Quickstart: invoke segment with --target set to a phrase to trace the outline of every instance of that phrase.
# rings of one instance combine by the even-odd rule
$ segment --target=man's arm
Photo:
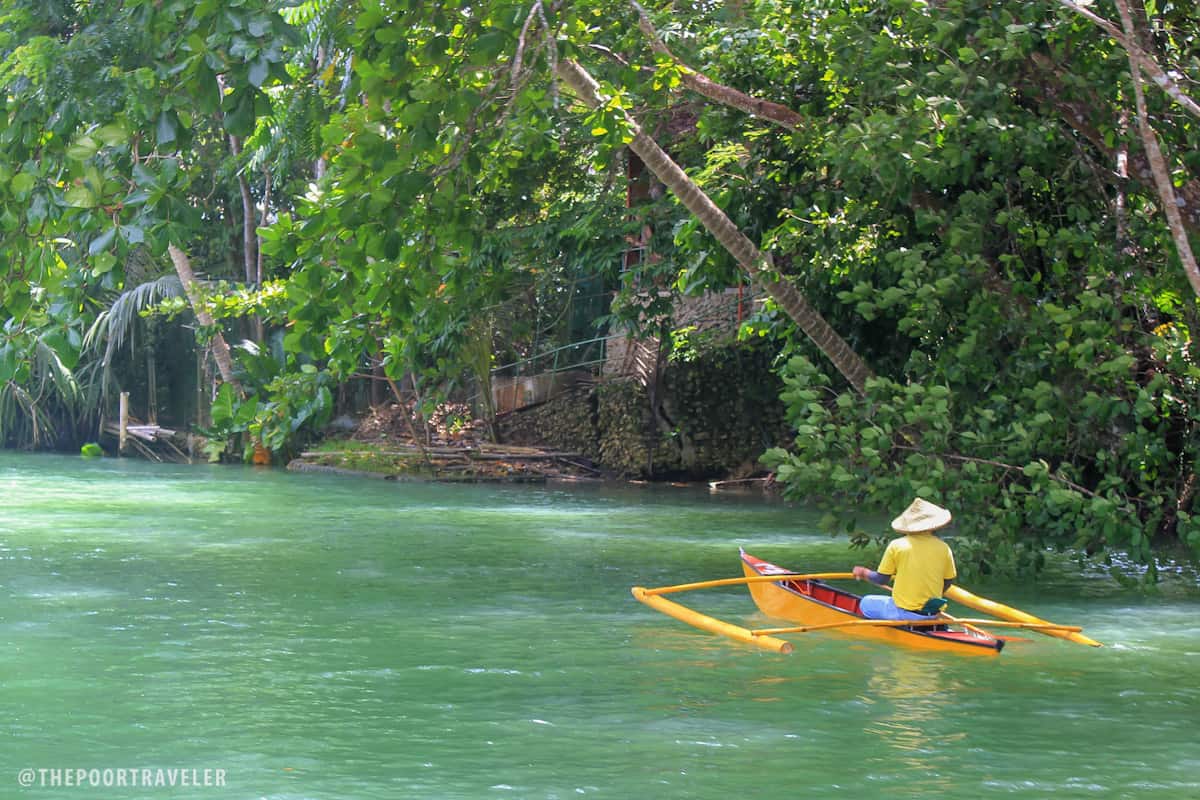
[[[861,580],[867,580],[881,586],[887,585],[891,579],[891,575],[875,571],[863,566],[855,566],[852,571],[856,579]]]

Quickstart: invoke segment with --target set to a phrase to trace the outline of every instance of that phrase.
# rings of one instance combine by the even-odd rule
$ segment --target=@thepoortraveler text
[[[55,768],[41,767],[21,769],[18,774],[18,784],[24,788],[103,787],[177,788],[184,787],[226,787],[226,770],[215,768],[153,768],[147,767],[77,768]]]

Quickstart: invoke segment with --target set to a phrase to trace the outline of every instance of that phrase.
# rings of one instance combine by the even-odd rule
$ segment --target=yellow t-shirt
[[[930,598],[942,596],[944,580],[951,580],[957,576],[952,552],[948,545],[935,535],[927,533],[905,535],[890,542],[876,571],[893,576],[893,598],[899,608],[918,612]]]

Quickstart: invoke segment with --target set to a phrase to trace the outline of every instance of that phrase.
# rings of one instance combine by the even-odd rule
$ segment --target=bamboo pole
[[[928,620],[890,620],[858,619],[813,625],[757,629],[749,631],[753,636],[769,636],[787,633],[804,633],[814,631],[850,627],[929,627],[948,624],[949,620],[935,618]],[[1082,630],[1081,626],[1061,625],[1050,623],[1041,624],[981,619],[956,619],[953,623],[962,625],[973,624],[1009,628],[1017,628],[1042,631],[1055,630],[1077,632]]]
[[[969,623],[994,627],[1028,629],[1026,630],[1078,632],[1083,630],[1082,626],[1051,623],[1030,623],[1000,620],[980,619],[973,618],[971,619],[959,619],[957,623],[962,624]]]
[[[988,632],[971,624],[969,620],[965,620],[961,619],[942,611],[937,618],[944,621],[959,625],[972,632],[984,636],[991,636]]]
[[[798,581],[809,580],[854,580],[853,573],[815,573],[811,574],[789,573],[784,573],[773,575],[760,575],[721,579],[642,590],[649,596],[654,596],[679,592],[733,585],[741,585],[762,582]]]
[[[781,654],[791,653],[794,648],[791,642],[765,635],[755,635],[749,630],[702,614],[665,598],[650,594],[645,588],[636,586],[631,589],[633,596],[641,602],[660,612],[698,628]]]
[[[119,394],[119,422],[118,435],[119,439],[118,450],[118,454],[123,454],[126,448],[128,429],[128,414],[129,392],[124,391]]]

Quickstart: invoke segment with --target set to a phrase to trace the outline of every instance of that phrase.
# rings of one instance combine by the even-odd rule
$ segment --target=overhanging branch
[[[717,102],[778,124],[790,130],[798,130],[803,121],[803,117],[786,106],[751,96],[736,89],[712,80],[702,73],[685,65],[670,50],[659,36],[645,9],[635,0],[629,0],[639,15],[639,27],[649,40],[654,52],[669,59],[679,67],[683,84],[697,93]]]

